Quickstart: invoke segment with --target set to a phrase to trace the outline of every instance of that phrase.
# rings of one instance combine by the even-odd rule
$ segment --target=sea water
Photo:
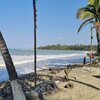
[[[71,64],[82,63],[83,61],[83,57],[86,56],[87,52],[86,51],[82,51],[68,50],[37,50],[37,70],[40,70],[52,67],[63,67],[65,65]],[[10,49],[10,53],[14,63],[16,70],[18,74],[18,75],[27,74],[31,72],[34,72],[34,52],[33,50],[17,49]],[[8,79],[8,75],[3,59],[1,55],[0,56],[0,81],[3,81]],[[89,61],[88,57],[87,60],[88,61]]]

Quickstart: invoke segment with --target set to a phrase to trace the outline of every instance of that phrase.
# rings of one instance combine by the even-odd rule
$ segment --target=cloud
[[[64,40],[64,37],[59,37],[59,40]]]

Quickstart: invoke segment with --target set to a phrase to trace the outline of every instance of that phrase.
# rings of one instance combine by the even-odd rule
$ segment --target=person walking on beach
[[[83,59],[83,63],[85,66],[86,62],[86,57],[84,57]]]

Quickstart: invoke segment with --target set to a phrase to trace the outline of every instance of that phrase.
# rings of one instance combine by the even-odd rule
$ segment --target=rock
[[[46,80],[42,79],[44,77],[41,78],[42,82],[41,80],[41,84],[39,81],[39,83],[35,88],[34,85],[34,79],[33,78],[34,74],[28,74],[30,75],[26,75],[24,76],[19,79],[18,80],[18,81],[21,85],[24,93],[25,95],[28,99],[26,100],[41,100],[38,98],[43,97],[44,93],[45,91],[45,93],[49,92],[53,93],[53,90],[55,92],[58,88],[56,84],[53,80],[49,81],[51,80],[47,81],[44,81]],[[2,99],[0,100],[13,100],[13,96],[12,89],[10,83],[10,81],[6,81],[8,82],[4,82],[0,83],[0,95]],[[33,79],[33,81],[31,81],[29,80]]]
[[[60,82],[58,79],[57,81],[55,81],[56,84]]]
[[[12,94],[12,91],[10,83],[3,83],[4,87],[0,90],[0,94],[2,94],[2,95],[7,97],[8,96]],[[5,85],[4,86],[4,84],[5,84]]]
[[[12,90],[11,87],[10,82],[4,82],[0,84],[1,85],[0,88],[0,100],[13,100],[12,94]]]
[[[45,81],[43,82],[39,84],[37,84],[39,85],[34,88],[34,91],[38,93],[50,91],[54,91],[58,89],[58,88],[55,82],[51,81]]]
[[[26,97],[29,96],[30,92],[29,91],[25,91],[25,95]]]
[[[66,88],[71,89],[75,86],[71,83],[68,83],[63,87]]]

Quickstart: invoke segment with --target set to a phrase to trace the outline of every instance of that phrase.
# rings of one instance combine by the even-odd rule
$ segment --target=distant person
[[[92,59],[94,59],[94,54],[92,52],[90,55],[91,60]]]
[[[84,57],[83,59],[83,63],[85,66],[86,62],[86,57]]]
[[[92,64],[94,61],[94,54],[92,52],[90,55],[90,63]]]

